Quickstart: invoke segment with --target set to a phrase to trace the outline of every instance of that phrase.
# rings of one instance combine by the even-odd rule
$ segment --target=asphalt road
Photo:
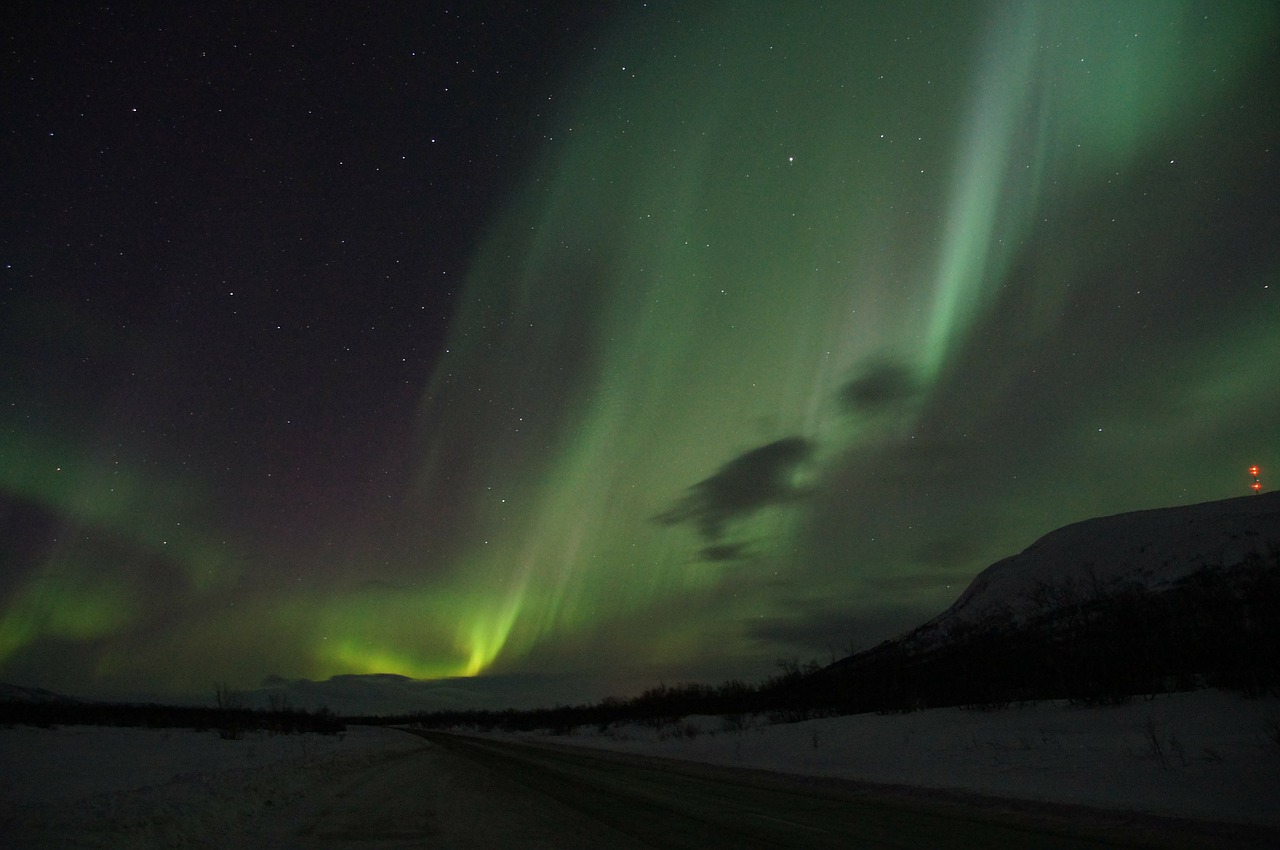
[[[566,747],[536,745],[413,730],[430,744],[362,775],[319,807],[298,838],[308,847],[358,846],[368,848],[609,848],[695,848],[699,850],[769,848],[910,848],[949,849],[1192,847],[1233,848],[1272,846],[1275,836],[1087,809],[981,800],[693,764]]]
[[[595,850],[600,847],[633,850],[645,847],[591,818],[512,779],[503,768],[481,763],[452,748],[424,741],[420,748],[400,753],[337,779],[325,780],[310,791],[305,802],[285,813],[261,835],[241,846],[271,847],[277,850],[535,850]]]

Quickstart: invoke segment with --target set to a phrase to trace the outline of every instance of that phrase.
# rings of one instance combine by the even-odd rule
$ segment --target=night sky
[[[1059,526],[1091,516],[1249,494],[1249,465],[1280,475],[1280,14],[1274,2],[621,2],[256,4],[21,4],[5,13],[0,278],[0,680],[87,695],[209,696],[212,686],[371,673],[525,683],[540,702],[570,698],[556,683],[573,680],[596,697],[683,679],[764,678],[780,658],[826,659],[875,644],[942,611],[980,569]]]

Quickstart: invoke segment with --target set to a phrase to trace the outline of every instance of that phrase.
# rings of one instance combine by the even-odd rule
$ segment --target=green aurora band
[[[545,116],[545,145],[481,240],[438,367],[423,395],[420,469],[395,554],[358,572],[377,581],[299,590],[267,582],[248,590],[216,532],[192,533],[169,554],[185,576],[182,618],[147,628],[142,577],[108,585],[61,553],[9,601],[0,624],[0,668],[46,638],[102,642],[93,676],[204,690],[213,676],[250,684],[273,672],[319,678],[345,673],[397,673],[421,679],[569,669],[595,673],[621,689],[662,676],[757,676],[778,657],[883,638],[943,609],[978,570],[1055,527],[1093,514],[1234,495],[1232,474],[1249,462],[1280,466],[1264,411],[1280,409],[1274,366],[1239,369],[1240,362],[1280,364],[1280,312],[1274,299],[1252,305],[1227,329],[1105,323],[1090,304],[1136,300],[1103,284],[1175,277],[1206,238],[1187,209],[1208,201],[1206,183],[1234,184],[1252,120],[1232,113],[1232,97],[1255,81],[1280,32],[1270,3],[730,3],[682,10],[680,21],[639,9],[602,34]],[[149,547],[158,535],[140,491],[115,513],[75,490],[57,491],[9,468],[3,488]],[[1246,283],[1275,292],[1279,268],[1274,255]],[[1170,441],[1190,441],[1196,456],[1167,463]],[[1128,464],[1144,470],[1141,488],[1121,483]],[[1083,348],[1102,335],[1115,353]],[[1114,371],[1096,358],[1126,358]]]
[[[917,15],[895,8],[740,6],[667,29],[629,20],[583,74],[533,175],[492,230],[475,266],[444,366],[428,391],[429,442],[437,457],[467,455],[465,520],[486,541],[470,550],[480,618],[488,608],[486,587],[507,582],[499,627],[507,657],[516,658],[567,633],[641,629],[675,600],[717,612],[660,650],[640,650],[660,667],[736,644],[737,623],[777,610],[767,599],[771,576],[796,573],[796,526],[785,504],[743,518],[735,538],[750,541],[750,558],[730,564],[691,563],[692,544],[648,520],[739,452],[787,435],[803,434],[827,457],[910,428],[1007,274],[1038,219],[1079,202],[1094,180],[1124,172],[1238,82],[1230,72],[1266,46],[1268,28],[1250,13],[1202,24],[1189,8],[1134,4],[1120,18],[1093,5],[1032,3],[997,15],[993,25],[959,7]],[[890,423],[853,421],[838,402],[842,385],[878,359],[905,364],[922,385]],[[1045,275],[1028,282],[1045,323],[1054,322],[1070,277]],[[440,487],[457,470],[438,460],[424,470],[424,487]],[[936,587],[922,607],[946,605],[956,590]],[[549,414],[539,395],[558,393]]]

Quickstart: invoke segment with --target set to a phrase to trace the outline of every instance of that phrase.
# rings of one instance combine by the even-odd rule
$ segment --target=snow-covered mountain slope
[[[1003,559],[982,571],[949,609],[920,630],[943,631],[952,626],[977,624],[992,615],[1020,619],[1050,600],[1074,593],[1086,595],[1134,582],[1154,591],[1204,567],[1232,567],[1257,557],[1272,561],[1280,554],[1280,491],[1186,506],[1141,511],[1085,520],[1048,533],[1019,554]]]

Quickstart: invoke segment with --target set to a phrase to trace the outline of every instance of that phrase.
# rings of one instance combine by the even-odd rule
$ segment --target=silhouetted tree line
[[[748,716],[753,714],[782,712],[791,708],[790,700],[775,698],[789,692],[789,688],[821,668],[814,661],[802,666],[793,661],[781,661],[782,673],[757,686],[735,679],[715,686],[697,683],[661,684],[629,699],[610,697],[593,704],[525,710],[508,709],[501,711],[473,710],[441,711],[380,718],[383,723],[411,723],[430,728],[464,728],[480,730],[528,731],[536,729],[549,729],[559,734],[571,734],[575,728],[585,726],[603,729],[614,723],[633,722],[662,728],[690,715]]]
[[[238,738],[247,730],[262,730],[276,734],[295,734],[310,733],[335,734],[345,730],[345,722],[327,710],[313,712],[295,709],[262,710],[239,706],[224,707],[174,706],[145,704],[82,702],[68,700],[43,702],[0,701],[0,725],[29,725],[43,727],[82,725],[158,728],[190,728],[198,731],[217,730],[226,738]]]
[[[780,661],[780,673],[757,685],[734,680],[717,686],[698,684],[660,685],[630,699],[611,697],[594,704],[519,711],[443,711],[381,718],[381,722],[415,723],[428,727],[518,731],[544,728],[567,734],[576,728],[634,722],[663,726],[690,715],[721,715],[728,719],[761,714],[778,723],[836,714],[910,711],[925,708],[959,706],[996,709],[1015,703],[1060,698],[1084,705],[1119,704],[1140,696],[1211,686],[1254,695],[1280,694],[1280,551],[1227,567],[1207,565],[1165,588],[1154,592],[1136,583],[1103,583],[1090,573],[1080,580],[1040,584],[1014,609],[991,612],[981,622],[955,625],[943,634],[927,627],[827,666]]]

